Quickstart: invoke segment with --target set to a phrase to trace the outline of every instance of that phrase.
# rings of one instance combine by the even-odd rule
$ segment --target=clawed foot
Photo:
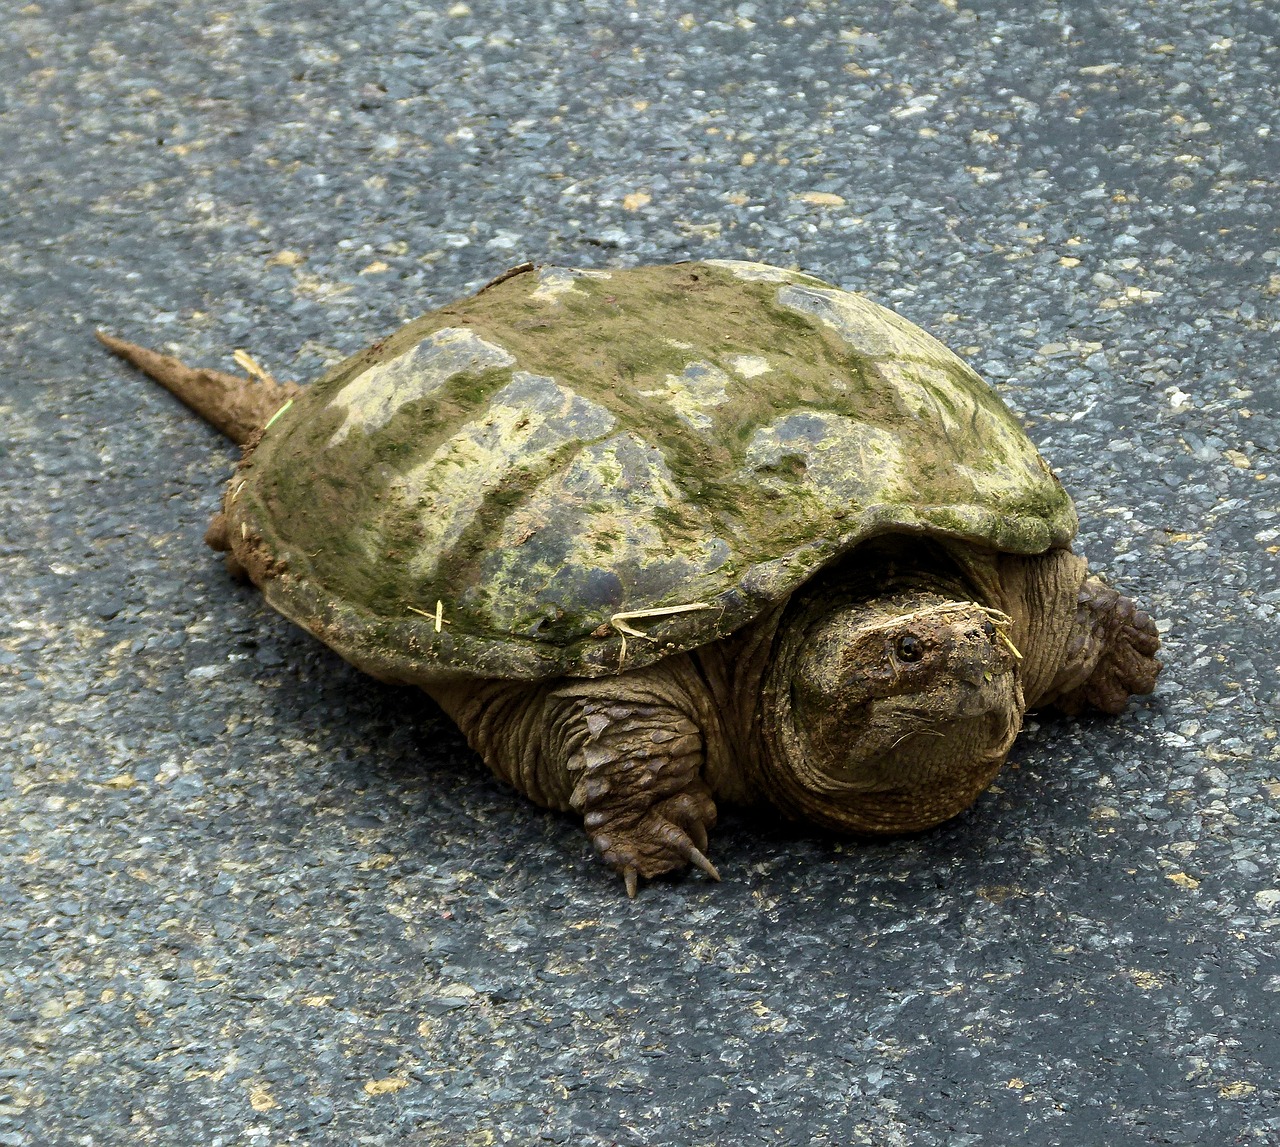
[[[584,824],[599,856],[623,876],[628,897],[635,898],[640,876],[648,879],[666,872],[677,871],[691,864],[718,882],[720,874],[706,856],[707,830],[715,824],[716,808],[708,790],[699,784],[653,804],[637,814],[624,810],[595,809],[585,813]]]
[[[1122,598],[1123,607],[1117,610],[1117,629],[1107,650],[1083,690],[1083,700],[1101,711],[1116,714],[1123,711],[1130,696],[1148,694],[1155,688],[1156,678],[1162,666],[1154,656],[1160,645],[1158,632],[1152,618],[1126,598]]]
[[[1131,600],[1094,578],[1088,578],[1080,590],[1080,610],[1085,621],[1079,641],[1083,647],[1090,643],[1103,647],[1089,675],[1078,687],[1063,695],[1055,704],[1072,715],[1087,706],[1107,713],[1117,714],[1123,711],[1130,696],[1153,692],[1162,663],[1155,657],[1160,645],[1159,633],[1153,619]]]

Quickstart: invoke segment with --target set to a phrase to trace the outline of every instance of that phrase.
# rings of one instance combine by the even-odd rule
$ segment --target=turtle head
[[[937,824],[968,807],[999,770],[1020,727],[1024,708],[1017,653],[1009,637],[1010,618],[985,606],[936,593],[913,591],[869,600],[800,609],[784,628],[766,684],[765,761],[772,796],[788,811],[838,830],[877,833],[914,831]]]

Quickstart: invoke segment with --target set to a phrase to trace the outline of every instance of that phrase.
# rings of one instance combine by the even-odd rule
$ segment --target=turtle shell
[[[232,480],[226,502],[235,550],[273,606],[379,678],[426,684],[470,676],[528,679],[609,674],[713,641],[745,625],[865,537],[896,531],[940,536],[1003,551],[1034,553],[1069,542],[1077,525],[1071,501],[1006,407],[970,368],[931,336],[887,309],[808,275],[756,263],[715,260],[607,271],[523,266],[469,298],[427,314],[333,370],[275,416]]]

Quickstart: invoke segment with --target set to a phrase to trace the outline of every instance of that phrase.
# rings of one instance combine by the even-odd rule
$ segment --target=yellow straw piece
[[[647,637],[647,634],[628,625],[629,621],[655,617],[659,617],[715,608],[711,603],[698,602],[674,607],[658,607],[641,610],[622,612],[612,615],[609,623],[622,634],[639,637]]]
[[[426,611],[411,605],[406,604],[404,608],[421,616],[432,620],[434,624],[434,629],[436,633],[442,632],[442,626],[449,623],[448,619],[444,618],[443,613],[443,601],[437,600],[436,609],[434,613]]]
[[[628,621],[659,617],[715,608],[711,603],[698,602],[674,607],[656,607],[647,609],[621,612],[611,616],[610,623],[622,636],[619,659],[619,669],[625,661],[628,636],[649,639],[649,635],[645,631],[629,626]]]
[[[282,406],[276,411],[263,427],[264,432],[292,406],[294,399],[291,398]]]
[[[246,351],[242,349],[236,349],[233,353],[233,359],[241,369],[251,376],[262,381],[271,383],[275,381],[268,371],[264,368]]]
[[[973,602],[950,602],[942,605],[926,607],[879,622],[860,627],[856,634],[870,633],[882,629],[890,629],[924,616],[962,612],[975,607],[988,616],[995,625],[998,637],[1018,660],[1022,660],[1023,656],[1009,637],[1008,630],[1013,624],[1013,618],[1002,611]]]

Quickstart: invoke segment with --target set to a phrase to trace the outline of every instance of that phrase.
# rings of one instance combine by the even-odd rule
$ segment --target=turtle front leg
[[[1162,664],[1155,656],[1161,642],[1153,619],[1134,602],[1095,577],[1086,577],[1078,590],[1076,619],[1066,646],[1063,664],[1039,705],[1051,705],[1072,716],[1088,706],[1114,715],[1123,711],[1130,695],[1152,693]]]
[[[651,878],[692,864],[717,881],[720,875],[705,855],[708,829],[715,824],[716,806],[701,774],[704,762],[703,735],[698,725],[676,706],[648,697],[576,696],[581,687],[559,690],[551,701],[566,703],[565,717],[575,728],[565,741],[565,766],[573,785],[569,803],[583,816],[584,827],[600,857],[623,876],[629,897],[635,897],[639,877]],[[612,692],[625,692],[625,678],[611,680]]]
[[[715,824],[716,808],[704,774],[707,751],[726,753],[720,717],[704,679],[686,655],[677,655],[649,667],[599,679],[563,679],[545,684],[495,680],[432,686],[428,691],[454,719],[494,773],[544,807],[579,813],[599,856],[623,876],[629,895],[635,896],[638,880],[694,865],[716,880],[720,877],[705,854],[708,830]]]

